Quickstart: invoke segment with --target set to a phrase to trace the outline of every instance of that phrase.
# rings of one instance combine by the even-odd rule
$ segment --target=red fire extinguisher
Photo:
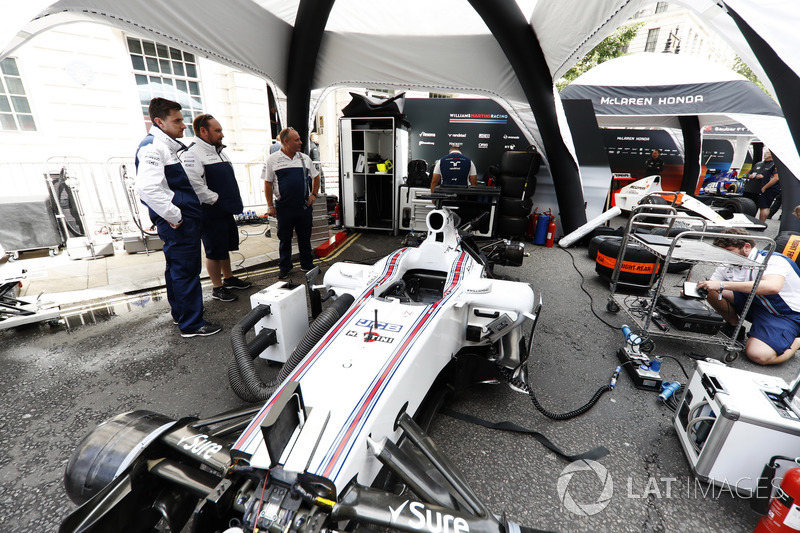
[[[335,227],[337,228],[341,227],[340,210],[340,205],[338,202],[335,206]]]
[[[525,237],[527,242],[531,242],[535,235],[536,228],[538,216],[538,207],[528,216],[528,223]]]
[[[787,471],[770,505],[766,515],[762,517],[753,533],[788,533],[800,530],[800,507],[798,503],[800,499],[800,468],[794,468]]]
[[[551,215],[547,231],[546,240],[546,247],[553,248],[554,242],[556,229],[555,216]]]

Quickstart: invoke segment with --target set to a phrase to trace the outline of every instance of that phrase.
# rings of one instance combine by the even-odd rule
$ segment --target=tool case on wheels
[[[678,296],[663,295],[658,296],[655,308],[672,326],[678,330],[711,335],[716,334],[725,322],[721,315],[714,310],[709,308],[702,300],[685,298]]]

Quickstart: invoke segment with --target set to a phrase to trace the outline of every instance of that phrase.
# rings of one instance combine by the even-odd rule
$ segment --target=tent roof
[[[61,23],[90,20],[112,25],[128,32],[183,48],[261,76],[286,94],[290,120],[308,120],[305,99],[335,86],[379,87],[468,93],[491,97],[506,109],[530,142],[537,146],[558,179],[553,182],[564,213],[580,209],[584,202],[575,191],[581,183],[567,122],[551,81],[561,78],[576,61],[653,0],[403,0],[224,0],[194,0],[182,3],[141,0],[28,0],[8,3],[0,21],[0,57],[4,57],[33,36]],[[768,70],[781,100],[791,101],[800,68],[799,41],[800,13],[794,0],[672,0],[689,10],[724,38],[769,88]],[[800,111],[786,112],[796,136],[800,140]],[[778,70],[785,64],[791,69],[788,76]],[[304,62],[288,55],[298,50]],[[577,217],[564,226],[571,227],[580,222]],[[310,124],[294,123],[304,132]]]
[[[743,77],[717,64],[693,57],[670,54],[637,54],[614,59],[603,63],[579,77],[561,92],[562,99],[592,99],[599,125],[608,127],[653,126],[679,128],[678,116],[696,115],[701,126],[726,124],[733,120],[742,124],[767,145],[792,171],[796,176],[800,176],[800,159],[787,124],[779,106],[754,84]]]
[[[509,109],[529,136],[536,137],[536,128],[523,91],[507,58],[482,20],[467,0],[404,0],[340,0],[335,2],[328,18],[315,71],[314,88],[361,85],[458,91],[492,97]],[[150,0],[28,0],[6,10],[0,28],[0,57],[38,33],[58,24],[86,19],[112,24],[124,30],[193,49],[209,57],[261,75],[285,92],[287,87],[287,51],[300,0],[209,0],[193,0],[189,5],[161,2],[155,10]],[[562,76],[575,61],[651,1],[638,0],[514,0],[535,31],[553,80]],[[800,70],[795,29],[800,17],[791,0],[727,0],[727,4],[747,17],[753,28],[765,37],[796,72]],[[763,72],[731,18],[726,13],[725,6],[713,0],[678,0],[674,2],[693,11],[726,38],[757,73]],[[775,32],[776,25],[786,33]]]

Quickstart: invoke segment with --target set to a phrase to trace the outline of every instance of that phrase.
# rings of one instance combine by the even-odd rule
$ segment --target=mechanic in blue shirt
[[[469,185],[473,186],[477,185],[477,172],[474,163],[467,157],[463,155],[458,146],[451,146],[448,154],[436,162],[432,175],[431,184],[431,193],[440,184],[446,186],[465,186]]]
[[[178,157],[187,148],[177,139],[182,137],[185,126],[180,104],[163,98],[153,98],[149,105],[149,115],[152,125],[148,134],[138,147],[135,160],[136,171],[135,188],[143,204],[148,207],[151,220],[157,227],[158,234],[164,243],[163,249],[166,261],[165,280],[167,295],[173,319],[178,326],[183,337],[206,336],[218,333],[222,328],[218,325],[205,321],[200,280],[201,264],[201,251],[200,242],[202,213],[200,202]]]
[[[278,138],[282,148],[269,156],[262,172],[262,178],[265,182],[265,195],[268,207],[267,215],[277,217],[277,232],[279,240],[279,279],[286,279],[293,268],[291,256],[292,233],[296,231],[301,269],[307,271],[313,268],[313,259],[310,240],[313,220],[313,204],[316,200],[320,185],[319,173],[309,156],[302,153],[302,141],[297,131],[290,127],[280,131]]]
[[[241,213],[243,208],[240,192],[232,164],[223,150],[226,146],[221,143],[224,136],[220,122],[209,114],[200,114],[192,121],[196,139],[183,154],[183,165],[191,183],[202,205],[203,216],[202,240],[206,257],[206,268],[212,284],[212,298],[228,302],[239,299],[230,290],[248,289],[252,284],[233,276],[229,252],[239,250],[239,234],[233,215]]]

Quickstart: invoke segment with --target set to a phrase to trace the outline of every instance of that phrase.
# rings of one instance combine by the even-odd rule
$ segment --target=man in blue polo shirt
[[[206,336],[218,333],[222,328],[203,319],[202,291],[200,282],[201,262],[201,249],[200,242],[202,213],[200,202],[178,157],[187,148],[176,139],[183,137],[185,126],[179,103],[162,98],[153,98],[149,105],[149,115],[152,125],[149,132],[137,149],[135,161],[136,171],[135,188],[142,202],[148,207],[151,220],[157,227],[158,234],[164,243],[163,249],[166,261],[165,285],[173,319],[178,326],[183,337]]]
[[[448,154],[436,162],[432,175],[431,184],[431,193],[440,184],[446,186],[458,186],[477,185],[477,172],[474,163],[467,157],[463,155],[457,146],[451,146]]]
[[[282,148],[269,156],[262,172],[262,177],[265,181],[265,195],[268,207],[267,215],[277,217],[277,231],[279,242],[279,279],[286,279],[293,268],[291,256],[292,233],[296,231],[301,269],[307,271],[314,267],[310,239],[312,230],[313,214],[312,206],[316,199],[320,184],[319,173],[309,156],[302,153],[302,141],[297,131],[290,127],[283,130],[279,133],[278,139]]]

